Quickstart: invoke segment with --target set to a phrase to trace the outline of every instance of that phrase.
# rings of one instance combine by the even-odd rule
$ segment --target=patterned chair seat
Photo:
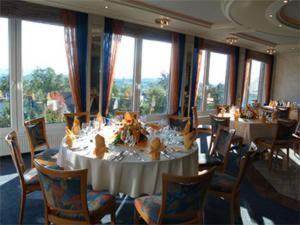
[[[202,153],[204,154],[199,154],[199,160],[198,158],[199,165],[212,166],[221,165],[223,163],[223,159],[224,157],[220,155],[214,156],[212,156],[208,154]]]
[[[38,174],[36,169],[34,168],[33,168],[26,170],[24,173],[24,178],[26,185],[30,186],[31,185],[38,185],[39,183]]]
[[[146,196],[135,199],[135,206],[138,211],[143,212],[144,215],[148,220],[154,222],[152,223],[157,223],[158,221],[160,209],[162,202],[161,196],[159,195],[153,195],[149,196]],[[179,217],[175,215],[174,214],[175,218],[173,218],[169,215],[168,217],[163,219],[163,224],[180,224],[190,220],[194,218],[189,216],[191,215],[186,214],[185,216],[181,216]]]
[[[46,150],[43,150],[43,151],[39,153],[34,156],[35,158],[36,159],[46,161],[52,162],[56,162],[57,160],[57,155],[59,151],[58,149],[50,149]]]
[[[101,212],[102,208],[103,207],[104,207],[108,204],[112,203],[114,200],[115,199],[114,196],[105,191],[101,192],[89,190],[87,192],[87,199],[88,209],[91,216],[98,216],[99,212]],[[83,216],[76,214],[67,214],[59,211],[58,216],[65,218],[70,219],[84,220]]]
[[[220,192],[225,192],[230,193],[233,189],[236,182],[236,179],[233,177],[227,174],[223,173],[215,172],[211,181],[209,189],[213,191]]]

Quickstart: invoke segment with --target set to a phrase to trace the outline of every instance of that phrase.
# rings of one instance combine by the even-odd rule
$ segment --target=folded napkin
[[[72,148],[73,142],[73,134],[71,130],[66,127],[66,136],[65,143],[69,146],[67,147]]]
[[[191,131],[193,132],[188,133],[185,135],[184,136],[184,145],[186,149],[190,149],[192,147],[193,143],[194,142],[196,138],[195,133],[195,131]]]
[[[150,146],[150,151],[151,159],[154,160],[159,160],[160,158],[160,151],[164,149],[164,145],[161,142],[159,138],[155,138],[151,141]]]
[[[183,130],[182,131],[182,135],[185,135],[189,133],[190,132],[190,128],[191,124],[190,125],[190,120],[188,120]]]
[[[100,113],[99,111],[96,118],[99,124],[99,129],[100,127],[101,126],[103,122],[103,118],[101,114]]]
[[[80,122],[76,116],[74,119],[72,130],[72,131],[74,135],[78,135],[80,131]]]
[[[104,137],[98,134],[95,137],[95,148],[93,152],[93,155],[97,158],[98,158],[102,159],[104,156],[105,152],[107,152],[107,147],[106,149],[105,141]]]

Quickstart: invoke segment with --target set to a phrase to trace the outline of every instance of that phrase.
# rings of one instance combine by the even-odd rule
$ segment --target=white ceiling
[[[276,16],[280,9],[285,5],[282,0],[63,0],[24,0],[26,1],[75,10],[121,19],[127,21],[155,27],[159,27],[154,22],[155,18],[163,16],[170,18],[170,25],[164,29],[177,31],[212,39],[218,41],[224,42],[227,36],[236,34],[239,38],[237,45],[244,47],[255,49],[259,51],[265,51],[267,47],[273,46],[279,51],[300,51],[300,29],[292,28],[280,22]],[[290,17],[299,22],[300,8],[300,0],[289,0],[292,6],[286,7],[283,11]],[[105,10],[105,6],[110,7]]]

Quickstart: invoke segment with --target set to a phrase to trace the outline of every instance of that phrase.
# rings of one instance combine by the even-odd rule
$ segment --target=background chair
[[[277,109],[277,115],[278,119],[289,119],[290,107],[277,106],[276,111]]]
[[[90,120],[90,114],[87,112],[81,112],[79,113],[68,113],[64,114],[65,119],[67,127],[71,130],[73,125],[74,119],[76,116],[80,122],[80,126],[82,126],[82,123],[88,123]]]
[[[202,134],[206,134],[210,135],[211,133],[211,126],[209,125],[201,125],[198,117],[197,107],[195,105],[193,108],[192,106],[193,120],[193,126],[195,130],[197,135]]]
[[[170,127],[173,129],[175,129],[181,131],[185,128],[188,122],[190,122],[190,117],[183,117],[175,115],[169,115],[168,118]]]
[[[228,127],[230,126],[230,118],[228,117],[219,117],[215,115],[210,114],[211,124],[212,129],[211,130],[211,139],[209,147],[209,151],[211,150],[213,142],[214,144],[216,137],[216,136],[219,126],[223,126]],[[232,143],[230,144],[237,144],[238,146],[238,152],[240,152],[240,150],[243,144],[243,137],[238,135],[234,135],[233,139],[232,137]]]
[[[66,171],[47,168],[35,161],[35,166],[38,172],[44,199],[45,207],[45,224],[50,224],[50,222],[56,224],[97,224],[103,216],[107,214],[111,214],[111,223],[115,225],[115,209],[116,205],[114,196],[111,195],[106,192],[98,192],[90,190],[87,190],[87,169],[81,170]]]
[[[217,133],[215,143],[213,149],[208,153],[199,154],[199,169],[200,171],[206,169],[208,169],[214,166],[218,166],[218,170],[224,172],[227,168],[229,157],[230,148],[232,140],[233,137],[235,133],[235,129],[230,129],[227,127],[220,126]]]
[[[222,173],[216,172],[213,176],[209,189],[209,194],[213,196],[224,198],[224,199],[229,201],[230,205],[230,224],[234,224],[236,216],[240,214],[240,186],[243,178],[249,166],[255,157],[257,146],[253,143],[251,143],[248,151],[245,156],[242,157],[239,164],[239,172],[236,178],[226,173]]]
[[[259,138],[255,140],[255,143],[264,150],[268,150],[269,148],[270,152],[268,157],[269,163],[269,169],[271,170],[272,166],[273,158],[274,151],[276,153],[276,157],[281,148],[286,148],[287,150],[287,166],[289,163],[289,148],[293,148],[294,144],[298,142],[298,139],[294,138],[293,134],[297,125],[297,121],[293,120],[278,120],[277,123],[277,130],[275,138]]]
[[[207,190],[213,174],[214,168],[208,171],[204,171],[201,175],[192,177],[183,177],[164,174],[162,177],[163,180],[162,195],[145,196],[135,199],[134,203],[135,207],[135,224],[139,224],[138,216],[140,215],[147,224],[203,224],[203,212]]]
[[[23,221],[25,203],[27,194],[28,194],[35,191],[40,190],[39,179],[38,181],[37,170],[34,168],[30,168],[32,169],[25,170],[25,166],[24,162],[22,158],[21,152],[17,138],[16,132],[14,131],[6,135],[5,139],[8,144],[11,156],[19,177],[21,186],[21,198],[19,214],[19,225],[21,225]]]
[[[45,120],[44,118],[38,118],[28,121],[24,122],[25,129],[28,139],[30,148],[31,158],[31,167],[34,167],[33,162],[34,158],[38,159],[41,163],[48,165],[55,165],[56,163],[56,154],[57,154],[59,150],[54,148],[50,148],[50,146],[48,142],[46,131]],[[35,154],[35,150],[42,147],[46,147],[46,149],[43,149],[41,153]]]

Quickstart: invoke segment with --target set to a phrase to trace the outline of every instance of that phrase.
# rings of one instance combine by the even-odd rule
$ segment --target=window
[[[227,100],[228,90],[228,78],[229,58],[227,54],[218,53],[209,51],[202,51],[202,59],[200,69],[199,79],[199,83],[197,97],[197,106],[199,111],[210,111],[215,109],[217,105],[226,104]]]
[[[26,21],[22,21],[22,69],[23,91],[23,108],[24,120],[29,120],[40,117],[45,117],[48,123],[58,123],[63,122],[64,117],[64,113],[73,111],[72,99],[68,77],[68,69],[67,60],[64,43],[64,30],[63,26],[52,25]]]
[[[171,53],[171,43],[160,41],[156,41],[131,37],[127,36],[122,36],[121,42],[116,56],[114,82],[112,90],[112,96],[109,109],[109,114],[113,116],[116,111],[139,111],[141,115],[160,114],[167,114],[169,97],[168,95]]]
[[[0,73],[0,128],[4,128],[9,127],[11,126],[10,105],[10,79],[9,72],[10,74],[9,67],[9,38],[8,23],[8,19],[4,18],[0,18]]]
[[[143,40],[142,51],[142,61],[141,84],[140,107],[140,111],[142,115],[156,114],[165,114],[167,113],[169,85],[170,60],[171,56],[171,44],[164,42],[147,40]]]
[[[250,69],[250,79],[249,83],[248,94],[246,102],[249,104],[253,103],[253,101],[255,101],[262,102],[262,98],[263,82],[264,72],[265,64],[262,62],[255,60],[251,60]]]
[[[123,36],[117,53],[115,65],[115,70],[114,81],[112,91],[112,96],[110,104],[110,109],[109,111],[111,115],[114,115],[115,111],[132,111],[133,101],[133,91],[134,69],[134,61],[135,39],[128,36]]]

